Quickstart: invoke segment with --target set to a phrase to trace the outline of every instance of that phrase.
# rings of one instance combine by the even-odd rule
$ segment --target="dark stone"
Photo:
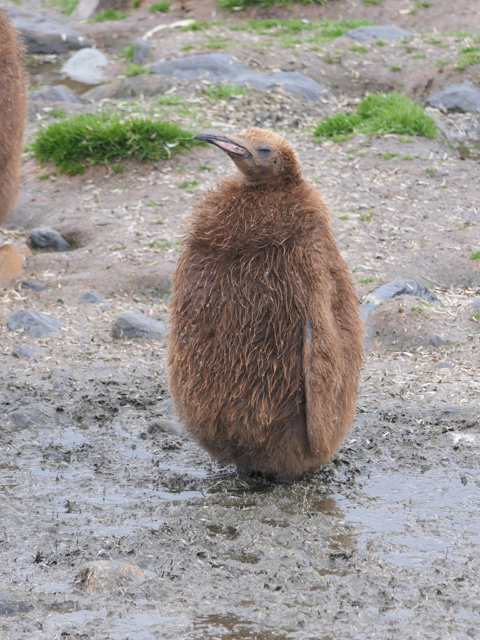
[[[11,601],[1,598],[0,601],[0,616],[4,616],[15,615],[19,613],[26,613],[30,611],[33,607],[32,605],[28,605],[22,601]]]
[[[26,309],[16,312],[7,319],[7,327],[12,331],[18,331],[23,330],[33,337],[40,338],[45,336],[60,329],[60,324],[58,320],[46,314]]]
[[[284,89],[299,98],[309,100],[323,98],[330,95],[329,91],[312,79],[298,72],[282,72],[266,73],[253,71],[234,59],[229,53],[209,53],[182,57],[154,63],[149,67],[156,74],[172,76],[188,80],[204,76],[212,82],[227,81],[241,85],[248,84],[259,89],[271,89],[280,84]]]
[[[51,412],[45,411],[40,408],[34,407],[28,407],[11,412],[8,416],[10,426],[20,429],[47,424],[52,418]]]
[[[61,54],[73,49],[80,49],[86,47],[90,47],[94,44],[82,33],[65,25],[62,21],[62,16],[50,12],[42,11],[31,12],[24,9],[10,8],[8,12],[22,36],[28,53],[37,54]]]
[[[39,353],[41,351],[37,348],[26,345],[18,345],[20,346],[13,348],[12,355],[19,358],[21,357],[30,358],[36,357]]]
[[[361,312],[362,318],[365,323],[371,311],[377,307],[382,302],[397,296],[407,294],[421,298],[430,302],[434,302],[438,300],[436,296],[425,287],[413,280],[399,280],[387,283],[380,286],[366,296],[361,305]]]
[[[41,227],[30,230],[29,242],[33,248],[48,248],[60,252],[69,250],[70,246],[66,240],[56,231],[48,227]]]
[[[140,314],[129,312],[125,312],[116,318],[110,334],[115,338],[134,339],[164,340],[167,331],[165,323],[151,319]]]
[[[38,91],[33,91],[28,94],[28,100],[38,100],[40,99],[52,102],[65,102],[73,104],[83,104],[84,100],[78,96],[68,87],[64,85],[58,85],[51,87],[47,87]]]
[[[36,281],[23,281],[21,284],[21,288],[34,291],[38,291],[42,290],[46,288],[46,284]]]
[[[82,297],[82,301],[86,302],[95,303],[105,302],[105,298],[100,294],[94,290],[88,290]]]
[[[150,47],[150,43],[141,38],[137,38],[134,42],[134,47],[133,62],[136,64],[143,64],[144,61],[147,55],[148,51]]]
[[[442,361],[437,363],[431,368],[435,369],[452,368],[452,366],[451,364],[447,362]]]
[[[425,101],[428,106],[435,107],[442,107],[448,111],[455,112],[477,113],[480,109],[480,90],[475,87],[472,83],[467,80],[460,84],[452,85],[444,89],[429,96]]]
[[[345,33],[344,35],[352,38],[358,41],[363,42],[373,39],[390,40],[397,40],[411,37],[411,32],[393,25],[375,25],[371,26],[364,26],[353,29]]]

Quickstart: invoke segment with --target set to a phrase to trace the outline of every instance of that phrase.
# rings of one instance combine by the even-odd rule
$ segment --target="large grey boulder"
[[[149,68],[155,73],[189,80],[201,77],[205,77],[212,82],[225,81],[241,85],[247,84],[259,89],[269,90],[279,85],[300,99],[312,100],[322,98],[330,95],[328,90],[311,78],[297,72],[278,72],[266,73],[253,71],[234,59],[229,53],[207,53],[162,61],[152,64]]]
[[[348,31],[344,35],[352,38],[358,41],[363,42],[373,39],[390,40],[398,40],[411,37],[411,32],[393,25],[373,25],[371,26],[363,26]]]
[[[107,56],[97,49],[93,48],[86,48],[73,54],[69,60],[62,66],[62,72],[74,81],[84,84],[99,84],[105,81],[104,70],[109,62]]]
[[[434,93],[427,98],[425,102],[428,106],[437,107],[442,107],[448,111],[455,112],[461,112],[476,113],[480,111],[480,90],[475,87],[470,81],[466,80],[459,84],[452,85],[438,92]]]
[[[16,27],[20,31],[28,52],[34,54],[60,54],[68,51],[92,46],[93,44],[83,33],[68,26],[63,22],[63,16],[49,12],[41,11],[33,12],[22,9],[12,8],[7,10]]]

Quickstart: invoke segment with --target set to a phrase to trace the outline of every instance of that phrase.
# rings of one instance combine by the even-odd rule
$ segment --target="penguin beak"
[[[205,133],[201,133],[194,136],[195,139],[216,145],[223,150],[230,156],[248,158],[254,157],[246,148],[235,141],[226,137]]]

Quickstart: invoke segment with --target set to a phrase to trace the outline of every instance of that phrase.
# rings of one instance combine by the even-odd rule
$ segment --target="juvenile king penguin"
[[[311,183],[303,179],[297,155],[283,138],[269,131],[251,128],[231,137],[200,133],[195,138],[219,147],[233,160],[240,173],[223,180],[203,198],[192,217],[174,275],[168,355],[170,388],[178,414],[190,434],[220,463],[235,463],[240,470],[289,479],[322,466],[332,457],[352,423],[361,366],[363,329],[350,273],[334,242],[328,207]]]
[[[0,9],[0,225],[6,220],[13,209],[18,189],[21,156],[23,147],[23,136],[26,113],[26,86],[25,73],[23,64],[24,50],[20,42],[19,34],[3,9]]]

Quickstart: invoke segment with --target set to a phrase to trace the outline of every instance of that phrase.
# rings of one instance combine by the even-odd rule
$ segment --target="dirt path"
[[[166,319],[169,280],[187,215],[203,190],[233,169],[215,148],[201,148],[155,164],[126,163],[122,174],[100,166],[72,178],[25,160],[19,210],[10,229],[0,230],[0,240],[23,242],[26,227],[48,224],[76,242],[75,251],[32,255],[22,279],[47,285],[37,292],[22,288],[19,281],[3,288],[0,312],[1,357],[0,458],[0,638],[7,640],[138,640],[177,639],[310,640],[463,639],[479,637],[480,499],[478,474],[480,433],[479,322],[472,302],[480,298],[480,264],[469,256],[480,249],[478,218],[478,160],[462,158],[444,138],[358,137],[340,144],[315,142],[311,126],[344,99],[351,105],[363,91],[348,70],[387,85],[393,72],[383,74],[402,48],[387,44],[379,57],[371,47],[362,63],[339,42],[327,45],[328,52],[343,51],[341,62],[323,78],[338,78],[334,101],[304,105],[282,91],[252,93],[213,105],[201,92],[200,82],[187,97],[188,112],[168,108],[166,115],[196,130],[215,127],[226,133],[254,124],[279,129],[298,151],[306,175],[314,180],[331,205],[337,243],[351,268],[361,299],[383,282],[405,278],[415,279],[436,294],[438,303],[403,295],[382,304],[368,318],[370,334],[354,427],[331,465],[289,487],[242,481],[229,469],[220,469],[182,434],[172,412],[166,384],[164,343],[112,339],[110,329],[121,311],[134,311],[156,319]],[[316,10],[398,24],[416,30],[472,29],[479,19],[472,2],[458,2],[454,17],[446,0],[411,14],[414,2],[385,0],[377,6],[346,0]],[[61,330],[41,339],[8,330],[6,320],[15,312],[27,308],[49,314],[61,322]],[[314,69],[313,51],[299,44],[295,53],[273,44],[261,56],[267,67]],[[200,49],[208,35],[224,36],[226,25],[218,25],[205,33],[174,31],[152,46],[176,56],[186,44]],[[157,22],[185,16],[176,6],[171,16],[154,18],[142,8],[117,29],[130,41]],[[479,118],[435,113],[450,130],[474,130]],[[414,51],[435,67],[431,36],[413,36]],[[38,126],[37,113],[48,121],[53,104],[30,105],[29,138]],[[84,26],[101,42],[108,43],[116,24]],[[459,35],[442,36],[442,56],[457,56]],[[235,32],[237,57],[253,47],[251,34]],[[97,304],[81,301],[87,289],[96,289],[106,300]],[[478,80],[478,65],[449,78]],[[197,3],[195,17],[206,18],[214,3]],[[417,77],[411,94],[424,98],[425,87]],[[411,82],[414,63],[401,75],[399,85]],[[153,100],[118,107],[153,109]],[[440,86],[442,78],[425,69],[422,73]],[[29,358],[20,354],[25,346],[36,350]],[[59,105],[68,111],[98,108]],[[190,192],[178,184],[195,179]]]

